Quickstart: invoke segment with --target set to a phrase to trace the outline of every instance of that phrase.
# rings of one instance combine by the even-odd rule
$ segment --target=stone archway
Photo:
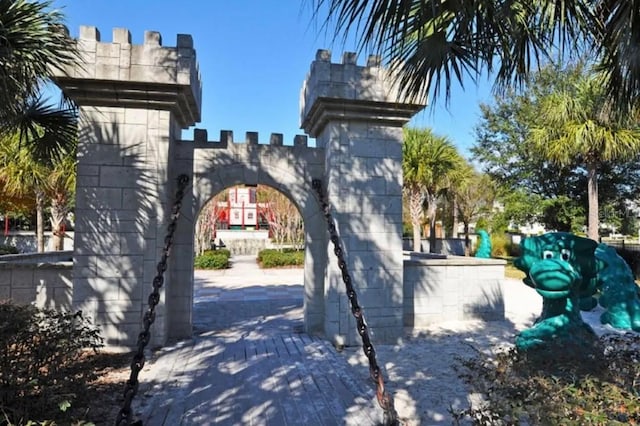
[[[403,327],[402,184],[402,126],[424,106],[424,102],[400,103],[397,89],[375,55],[368,58],[366,66],[358,66],[355,53],[344,53],[341,63],[332,63],[330,51],[318,50],[301,91],[301,127],[316,140],[317,148],[306,147],[306,137],[296,137],[293,146],[283,146],[282,135],[272,134],[269,144],[259,145],[257,133],[248,133],[245,144],[235,143],[230,132],[222,132],[218,142],[209,142],[206,131],[196,129],[193,141],[180,140],[181,131],[199,122],[202,90],[193,41],[190,35],[178,35],[175,47],[163,47],[159,32],[146,31],[143,45],[132,45],[129,30],[114,28],[112,42],[102,42],[96,27],[81,27],[77,46],[84,63],[58,71],[57,82],[67,96],[75,100],[80,107],[75,245],[72,306],[96,319],[109,346],[134,347],[165,242],[166,229],[170,219],[178,175],[185,174],[191,179],[177,227],[154,323],[152,345],[160,346],[170,339],[190,337],[193,290],[193,239],[195,218],[205,200],[224,187],[240,183],[267,184],[286,194],[299,208],[305,220],[306,244],[305,277],[305,328],[322,331],[327,338],[342,344],[357,344],[358,340],[338,266],[328,261],[332,251],[327,243],[326,226],[311,187],[312,179],[321,179],[342,237],[348,266],[354,281],[359,283],[360,299],[367,308],[367,321],[375,329],[378,342],[392,342],[401,336]]]
[[[325,311],[324,290],[323,286],[326,264],[326,231],[319,205],[311,186],[313,176],[321,176],[324,166],[324,150],[306,146],[306,138],[297,137],[295,146],[282,146],[281,135],[271,135],[272,144],[266,145],[257,144],[253,134],[248,135],[247,142],[235,143],[231,132],[223,131],[219,141],[212,142],[206,141],[206,131],[196,130],[196,141],[177,141],[181,163],[184,168],[175,172],[193,175],[192,191],[185,199],[185,213],[191,218],[182,225],[189,228],[183,234],[193,236],[195,232],[195,221],[199,213],[209,199],[226,188],[240,184],[267,185],[284,194],[297,208],[303,218],[305,234],[304,297],[305,330],[309,332],[322,332]],[[189,290],[189,297],[185,298],[182,294],[173,294],[184,303],[167,305],[170,327],[181,327],[176,329],[169,328],[170,337],[183,337],[180,329],[190,330],[191,320],[189,306],[193,305],[193,258],[186,255],[194,253],[193,240],[181,238],[176,243],[176,250],[183,254],[172,271],[183,275],[186,269],[191,269],[190,281],[175,291]],[[176,276],[170,280],[176,282],[180,279]],[[193,164],[189,171],[188,164]]]

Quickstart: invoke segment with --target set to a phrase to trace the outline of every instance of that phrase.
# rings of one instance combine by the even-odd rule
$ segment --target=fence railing
[[[635,252],[640,252],[640,243],[632,242],[625,242],[625,240],[607,240],[601,238],[599,242],[604,243],[615,248],[619,248],[623,250]]]

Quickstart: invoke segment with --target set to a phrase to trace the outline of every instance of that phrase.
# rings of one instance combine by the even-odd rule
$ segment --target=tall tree
[[[492,210],[496,194],[496,190],[493,182],[488,175],[479,173],[473,170],[470,166],[465,178],[460,180],[454,190],[457,202],[456,206],[459,219],[462,221],[464,227],[465,241],[465,255],[468,256],[470,251],[469,226],[471,222],[480,218],[481,216],[489,214]]]
[[[638,126],[639,114],[634,110],[627,117],[622,117],[615,113],[610,101],[606,95],[602,75],[594,74],[585,69],[577,82],[571,87],[551,93],[542,98],[536,125],[531,131],[531,140],[536,148],[548,159],[561,166],[568,165],[578,159],[587,171],[588,219],[588,237],[597,240],[599,235],[598,173],[603,162],[629,161],[640,154],[640,130]]]
[[[46,203],[46,181],[49,171],[43,163],[37,161],[26,148],[20,146],[18,136],[11,138],[0,138],[0,179],[5,185],[4,190],[11,195],[19,197],[32,197],[35,201],[37,224],[36,236],[38,253],[44,251],[44,211]]]
[[[285,244],[291,244],[296,248],[301,248],[304,243],[304,229],[302,217],[296,206],[284,194],[277,190],[268,186],[260,185],[258,188],[257,200],[267,205],[265,213],[269,228],[270,233],[276,244],[281,247]]]
[[[220,193],[215,196],[209,201],[205,205],[198,216],[195,229],[195,250],[196,254],[200,255],[206,250],[210,248],[212,240],[215,236],[217,223],[223,208],[218,203],[224,199],[224,193]]]
[[[59,235],[63,228],[63,222],[69,209],[75,187],[75,158],[77,142],[77,116],[74,108],[59,108],[47,104],[40,98],[32,98],[27,108],[16,122],[13,135],[0,133],[1,146],[0,163],[0,175],[5,183],[5,190],[15,196],[25,197],[30,194],[34,197],[36,212],[36,236],[38,252],[44,251],[44,212],[48,195],[51,199],[51,218],[54,234],[54,247],[61,248],[64,235]]]
[[[476,142],[471,150],[474,159],[501,187],[499,198],[505,206],[505,218],[510,222],[521,224],[525,221],[541,221],[547,229],[566,230],[577,230],[578,224],[584,222],[579,216],[587,205],[587,176],[580,156],[573,156],[570,162],[561,165],[552,161],[530,143],[530,131],[537,126],[546,126],[540,116],[543,101],[558,92],[572,93],[586,71],[582,63],[575,66],[562,68],[554,65],[549,65],[533,75],[526,89],[521,94],[511,91],[496,95],[492,105],[481,105],[481,117],[476,129]],[[636,199],[640,190],[640,157],[629,162],[601,161],[601,202],[618,204],[625,199]]]
[[[445,137],[436,135],[429,129],[422,129],[404,128],[403,157],[403,191],[408,201],[413,232],[414,251],[420,251],[420,226],[425,213],[425,207],[430,229],[430,252],[435,252],[436,240],[436,234],[435,229],[438,198],[446,193],[455,179],[457,174],[461,173],[464,161],[457,151],[454,145]]]
[[[601,67],[607,71],[604,83],[608,89],[607,93],[623,108],[637,102],[640,96],[640,0],[596,0],[536,1],[524,0],[502,1],[490,0],[468,1],[404,0],[312,0],[316,16],[326,16],[325,25],[340,34],[355,33],[362,47],[368,46],[380,51],[394,69],[408,95],[422,97],[432,92],[434,99],[443,90],[448,99],[452,82],[457,80],[461,84],[466,75],[476,78],[485,73],[495,76],[495,87],[503,89],[526,81],[532,69],[544,60],[585,50],[597,53]]]
[[[52,232],[52,250],[64,250],[64,239],[66,235],[66,219],[73,206],[76,184],[77,168],[76,149],[65,153],[62,157],[55,157],[51,163],[49,171],[45,183],[46,192],[50,202],[50,220]]]

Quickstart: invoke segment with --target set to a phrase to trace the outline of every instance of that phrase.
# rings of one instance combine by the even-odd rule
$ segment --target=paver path
[[[367,362],[359,347],[347,348],[339,354],[328,342],[302,333],[302,269],[260,271],[252,258],[234,257],[234,267],[224,271],[196,272],[194,315],[194,338],[163,349],[153,355],[141,374],[140,398],[136,399],[136,412],[146,425],[352,425],[365,426],[377,424],[383,415],[374,397],[374,388],[368,376]],[[387,387],[395,399],[395,405],[404,426],[452,425],[451,409],[465,409],[475,397],[458,375],[459,358],[473,357],[477,350],[492,351],[501,346],[511,345],[518,330],[530,326],[541,310],[541,299],[534,290],[515,280],[504,280],[500,297],[504,297],[505,320],[491,322],[475,321],[442,323],[417,331],[408,330],[395,345],[376,345],[379,365],[386,370]],[[598,333],[606,331],[598,322],[598,312],[582,313]]]
[[[256,266],[254,257],[235,256],[233,268],[223,271],[196,271],[194,318],[194,338],[163,349],[154,355],[141,374],[141,395],[137,410],[144,423],[150,425],[329,425],[347,424],[360,425],[376,424],[382,414],[374,401],[373,385],[367,380],[368,368],[359,365],[350,366],[347,357],[337,352],[328,342],[302,332],[302,269],[261,271]]]

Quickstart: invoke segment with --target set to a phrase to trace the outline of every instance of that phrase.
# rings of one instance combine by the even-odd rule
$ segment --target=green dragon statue
[[[600,317],[601,323],[608,324],[617,329],[632,330],[640,332],[640,288],[636,285],[633,273],[623,258],[619,256],[614,248],[601,243],[596,250],[595,256],[607,264],[607,268],[597,275],[597,286],[599,293],[598,303],[607,310]]]
[[[524,239],[521,244],[522,255],[514,263],[516,267],[526,273],[523,283],[535,289],[543,298],[542,312],[533,327],[522,331],[516,338],[516,347],[524,350],[539,346],[554,339],[570,340],[584,336],[585,332],[593,334],[591,327],[583,321],[580,312],[581,299],[590,298],[596,291],[596,274],[605,267],[604,263],[595,258],[595,253],[598,243],[593,240],[583,238],[567,233],[549,233],[543,235]]]
[[[515,266],[527,274],[523,282],[537,291],[543,298],[543,308],[540,316],[532,327],[521,332],[516,338],[516,348],[525,350],[543,345],[556,339],[571,342],[585,338],[585,335],[594,336],[593,329],[582,320],[580,310],[592,310],[598,303],[608,310],[601,317],[601,322],[609,324],[616,328],[640,331],[640,300],[637,287],[633,279],[633,275],[623,259],[618,256],[614,249],[590,239],[579,237],[569,233],[558,232],[527,238],[521,244],[522,256],[514,262]]]

